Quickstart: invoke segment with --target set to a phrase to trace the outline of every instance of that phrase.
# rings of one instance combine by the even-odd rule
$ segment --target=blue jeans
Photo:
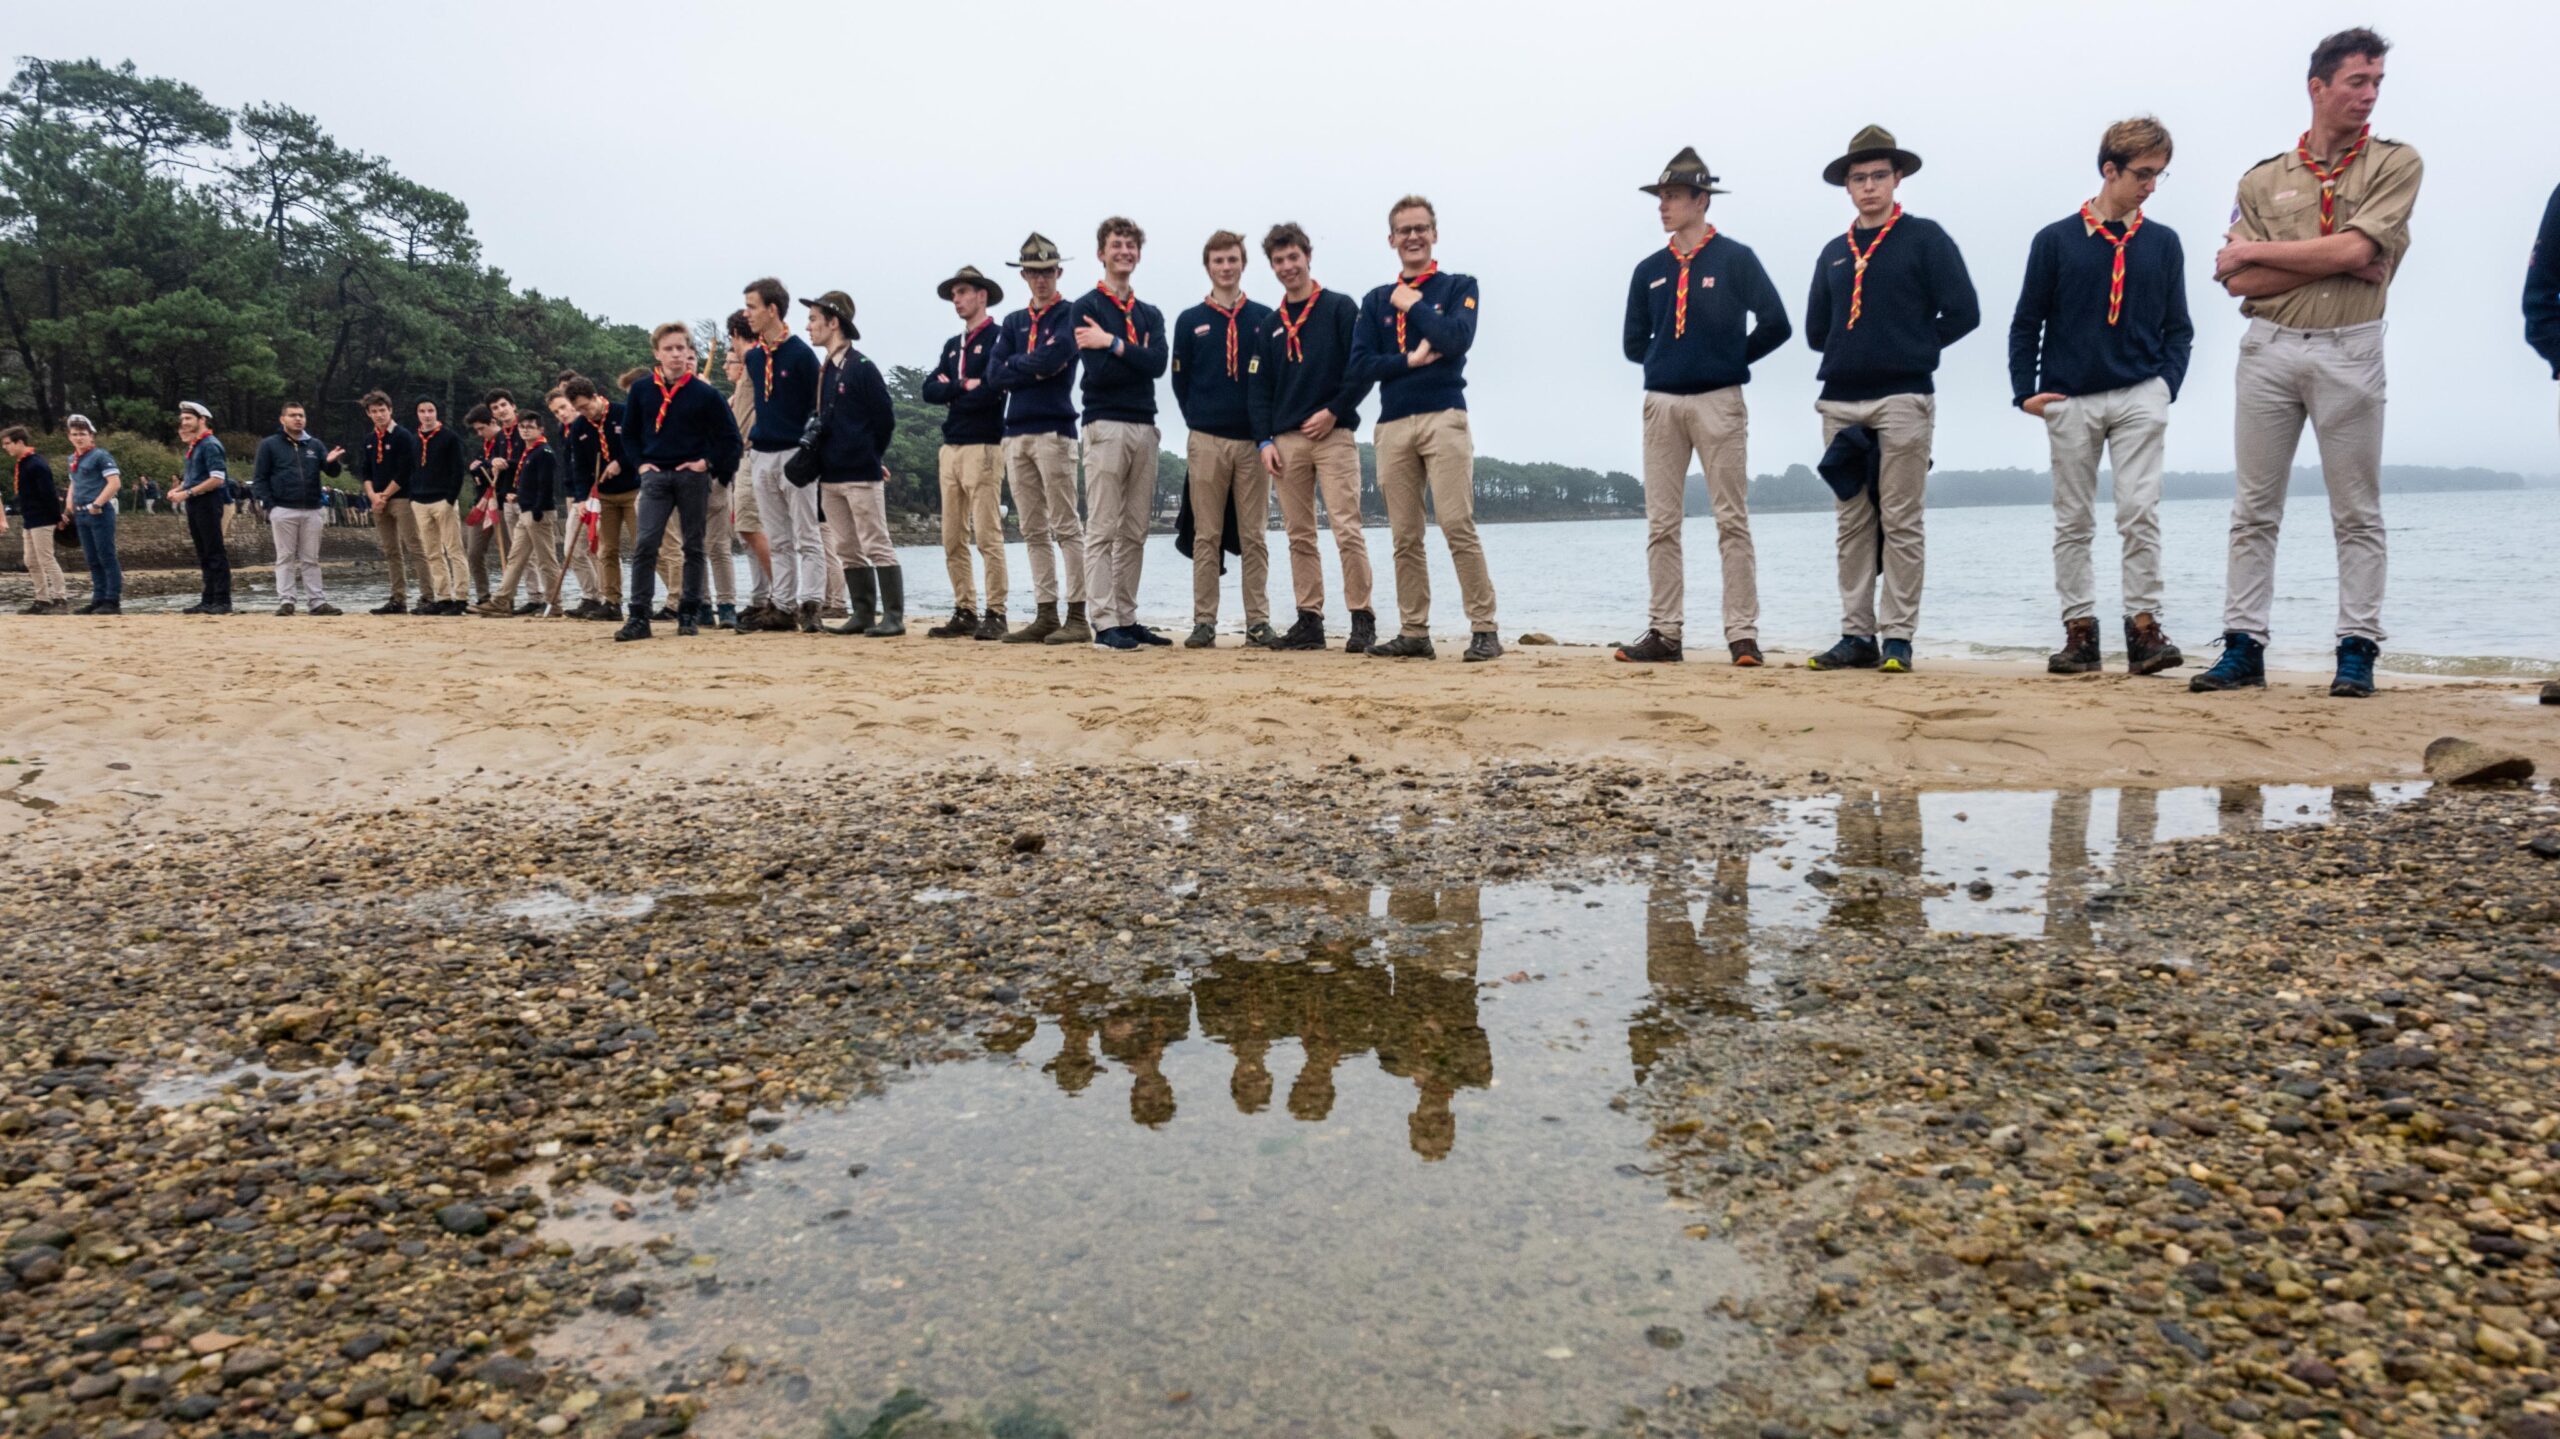
[[[93,515],[84,510],[76,512],[75,522],[92,583],[92,601],[100,603],[121,603],[122,573],[116,546],[117,510],[111,503],[100,513]]]

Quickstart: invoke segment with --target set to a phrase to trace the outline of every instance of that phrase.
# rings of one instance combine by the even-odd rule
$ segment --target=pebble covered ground
[[[664,1277],[632,1250],[537,1237],[548,1184],[697,1199],[742,1166],[794,1162],[770,1132],[788,1107],[843,1098],[1030,1022],[1038,986],[1127,979],[1170,961],[1297,952],[1320,918],[1276,912],[1256,896],[1291,887],[1586,877],[1752,849],[1774,784],[1733,770],[1672,777],[1631,767],[1512,765],[1456,776],[1393,773],[1350,762],[1304,778],[1176,768],[864,773],[793,782],[558,787],[160,842],[20,843],[0,880],[0,1427],[33,1436],[678,1434],[750,1366],[616,1383],[533,1357],[536,1335],[587,1308],[646,1311]],[[1753,1019],[1705,1016],[1624,1100],[1656,1126],[1660,1177],[1789,1282],[1741,1310],[1761,1350],[1744,1368],[1618,1416],[1627,1434],[2492,1434],[2534,1439],[2554,1433],[2560,1210],[2560,805],[2517,791],[2437,794],[2345,826],[2201,840],[2121,861],[2115,883],[2090,895],[2089,943],[1833,932],[1773,957],[1781,1008]],[[210,1091],[183,1083],[239,1060],[278,1070]],[[1837,892],[1900,882],[1865,870],[1832,879]]]

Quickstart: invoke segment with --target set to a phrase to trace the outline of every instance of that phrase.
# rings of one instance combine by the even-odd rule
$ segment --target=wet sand
[[[0,833],[16,833],[38,814],[58,834],[104,824],[164,833],[288,812],[457,798],[539,778],[592,782],[818,774],[851,762],[906,770],[964,761],[1039,767],[1129,763],[1241,766],[1304,774],[1346,757],[1443,773],[1490,763],[1620,760],[1684,771],[1737,762],[1781,785],[2065,786],[2360,782],[2416,776],[2426,742],[2451,733],[2526,753],[2548,774],[2560,766],[2560,711],[2535,706],[2527,684],[2395,678],[2371,701],[2329,700],[2320,675],[2278,675],[2264,694],[2190,696],[2179,676],[2058,678],[1999,663],[1931,662],[1919,675],[1813,674],[1785,653],[1760,672],[1707,663],[1640,669],[1591,648],[1517,647],[1496,665],[1378,661],[1336,653],[1275,655],[1232,648],[1119,653],[948,641],[721,634],[616,645],[596,622],[244,617],[210,621],[174,616],[0,620],[27,683],[0,698],[1,757],[24,767]]]

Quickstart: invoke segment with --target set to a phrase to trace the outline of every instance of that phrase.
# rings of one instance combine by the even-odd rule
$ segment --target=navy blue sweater
[[[816,409],[821,363],[812,348],[798,336],[787,336],[770,357],[763,343],[749,348],[744,355],[745,381],[756,398],[755,420],[747,441],[755,451],[767,453],[787,451],[797,447]]]
[[[571,493],[583,498],[589,494],[618,495],[633,492],[638,486],[637,467],[628,454],[625,443],[625,406],[608,400],[606,418],[600,426],[581,414],[570,426],[564,437],[569,449],[570,463],[577,476]],[[602,473],[610,463],[620,467],[610,478]]]
[[[1320,409],[1330,409],[1340,430],[1357,429],[1360,407],[1371,389],[1371,382],[1349,377],[1349,363],[1359,325],[1359,306],[1343,292],[1320,289],[1306,305],[1294,305],[1285,299],[1262,334],[1249,393],[1253,429],[1261,440],[1296,431]],[[1286,320],[1298,320],[1298,352],[1292,357]]]
[[[2555,378],[2560,378],[2560,188],[2555,188],[2542,219],[2537,241],[2529,263],[2523,303],[2527,340],[2552,367]]]
[[[409,499],[409,482],[417,466],[418,455],[415,437],[409,429],[395,423],[388,431],[376,432],[369,428],[350,452],[358,478],[371,489],[379,490],[399,486],[399,492],[391,498]]]
[[[820,392],[821,432],[819,446],[822,483],[879,483],[882,478],[882,459],[895,431],[895,414],[887,386],[877,367],[858,351],[848,348],[841,358],[825,362]]]
[[[705,460],[714,479],[728,480],[735,474],[742,449],[741,437],[728,401],[707,382],[691,376],[678,385],[661,427],[657,417],[664,395],[658,375],[653,370],[634,384],[624,402],[622,421],[625,453],[637,458],[641,466],[672,471],[693,460]]]
[[[948,406],[941,434],[946,445],[997,444],[1004,436],[1004,393],[987,379],[1000,330],[994,321],[985,317],[968,333],[947,339],[933,373],[925,380],[920,394],[926,403]],[[973,390],[965,385],[970,378],[982,382]]]
[[[1098,287],[1075,300],[1069,327],[1077,330],[1088,317],[1117,342],[1115,349],[1082,351],[1082,422],[1111,421],[1152,425],[1156,418],[1155,382],[1165,374],[1169,363],[1169,347],[1162,313],[1148,302],[1133,299],[1127,312]],[[1135,341],[1128,337],[1132,327],[1138,332]]]
[[[1177,404],[1188,429],[1219,438],[1252,442],[1266,437],[1254,428],[1248,395],[1258,343],[1275,320],[1272,309],[1248,299],[1240,304],[1233,318],[1237,351],[1232,375],[1226,358],[1230,318],[1205,301],[1184,311],[1173,325],[1171,374]]]
[[[563,502],[562,457],[554,445],[544,442],[527,446],[514,467],[519,470],[516,483],[515,498],[521,514],[538,519],[560,508]]]
[[[2175,400],[2188,370],[2194,330],[2184,290],[2182,245],[2173,229],[2147,219],[2125,247],[2125,287],[2117,324],[2109,325],[2107,316],[2115,251],[2113,242],[2094,234],[2077,213],[2040,230],[2033,241],[2009,337],[2009,367],[2015,404],[2044,391],[2082,397],[2163,378]]]
[[[62,501],[48,460],[39,452],[32,451],[15,462],[14,482],[22,525],[48,527],[60,524],[63,514]]]
[[[1479,290],[1474,277],[1440,270],[1421,282],[1421,298],[1405,315],[1405,342],[1397,344],[1397,313],[1390,300],[1397,283],[1383,284],[1370,291],[1361,303],[1347,378],[1379,386],[1381,424],[1413,415],[1464,408],[1464,367],[1476,333]],[[1427,341],[1440,358],[1420,368],[1409,365],[1404,357]]]
[[[1856,329],[1848,328],[1855,264],[1846,235],[1831,238],[1820,255],[1805,313],[1807,343],[1823,356],[1818,372],[1825,400],[1862,401],[1909,393],[1932,394],[1940,352],[1980,325],[1979,301],[1956,244],[1935,222],[1906,214],[1872,253]],[[1875,230],[1857,231],[1861,250],[1875,243]]]
[[[1080,352],[1073,339],[1074,309],[1061,297],[1035,320],[1029,307],[1008,314],[1002,322],[990,362],[990,379],[1005,395],[1004,436],[1059,434],[1072,437],[1076,434],[1075,371]]]
[[[1674,395],[1694,395],[1749,382],[1749,367],[1784,344],[1793,332],[1775,288],[1752,249],[1721,235],[1710,237],[1690,261],[1689,299],[1685,330],[1677,322],[1679,262],[1667,246],[1655,250],[1635,267],[1629,291],[1623,337],[1625,357],[1642,364],[1645,390]]]
[[[439,426],[436,430],[421,437],[419,464],[406,485],[407,496],[415,503],[451,503],[458,496],[463,482],[464,459],[461,438],[449,427]]]

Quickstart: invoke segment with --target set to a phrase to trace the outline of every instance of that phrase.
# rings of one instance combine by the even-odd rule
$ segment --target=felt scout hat
[[[954,275],[937,284],[937,297],[948,302],[955,287],[964,284],[979,288],[985,293],[988,306],[1000,304],[1003,298],[1003,290],[999,284],[983,274],[974,265],[962,265]]]
[[[1870,125],[1861,129],[1850,141],[1846,153],[1826,166],[1823,172],[1825,183],[1844,187],[1848,170],[1861,161],[1877,158],[1890,158],[1902,176],[1916,174],[1923,165],[1920,156],[1899,147],[1891,133],[1879,126]]]
[[[1667,164],[1655,182],[1637,187],[1643,192],[1658,196],[1666,186],[1686,186],[1708,194],[1730,193],[1717,186],[1718,177],[1712,174],[1694,147],[1684,147]]]
[[[1024,270],[1056,270],[1061,268],[1064,258],[1054,244],[1043,235],[1034,232],[1022,243],[1019,260],[1006,262],[1009,267]]]
[[[853,300],[843,291],[831,290],[813,298],[802,298],[803,305],[827,313],[843,327],[848,340],[857,341],[861,338],[854,322],[855,309]]]

